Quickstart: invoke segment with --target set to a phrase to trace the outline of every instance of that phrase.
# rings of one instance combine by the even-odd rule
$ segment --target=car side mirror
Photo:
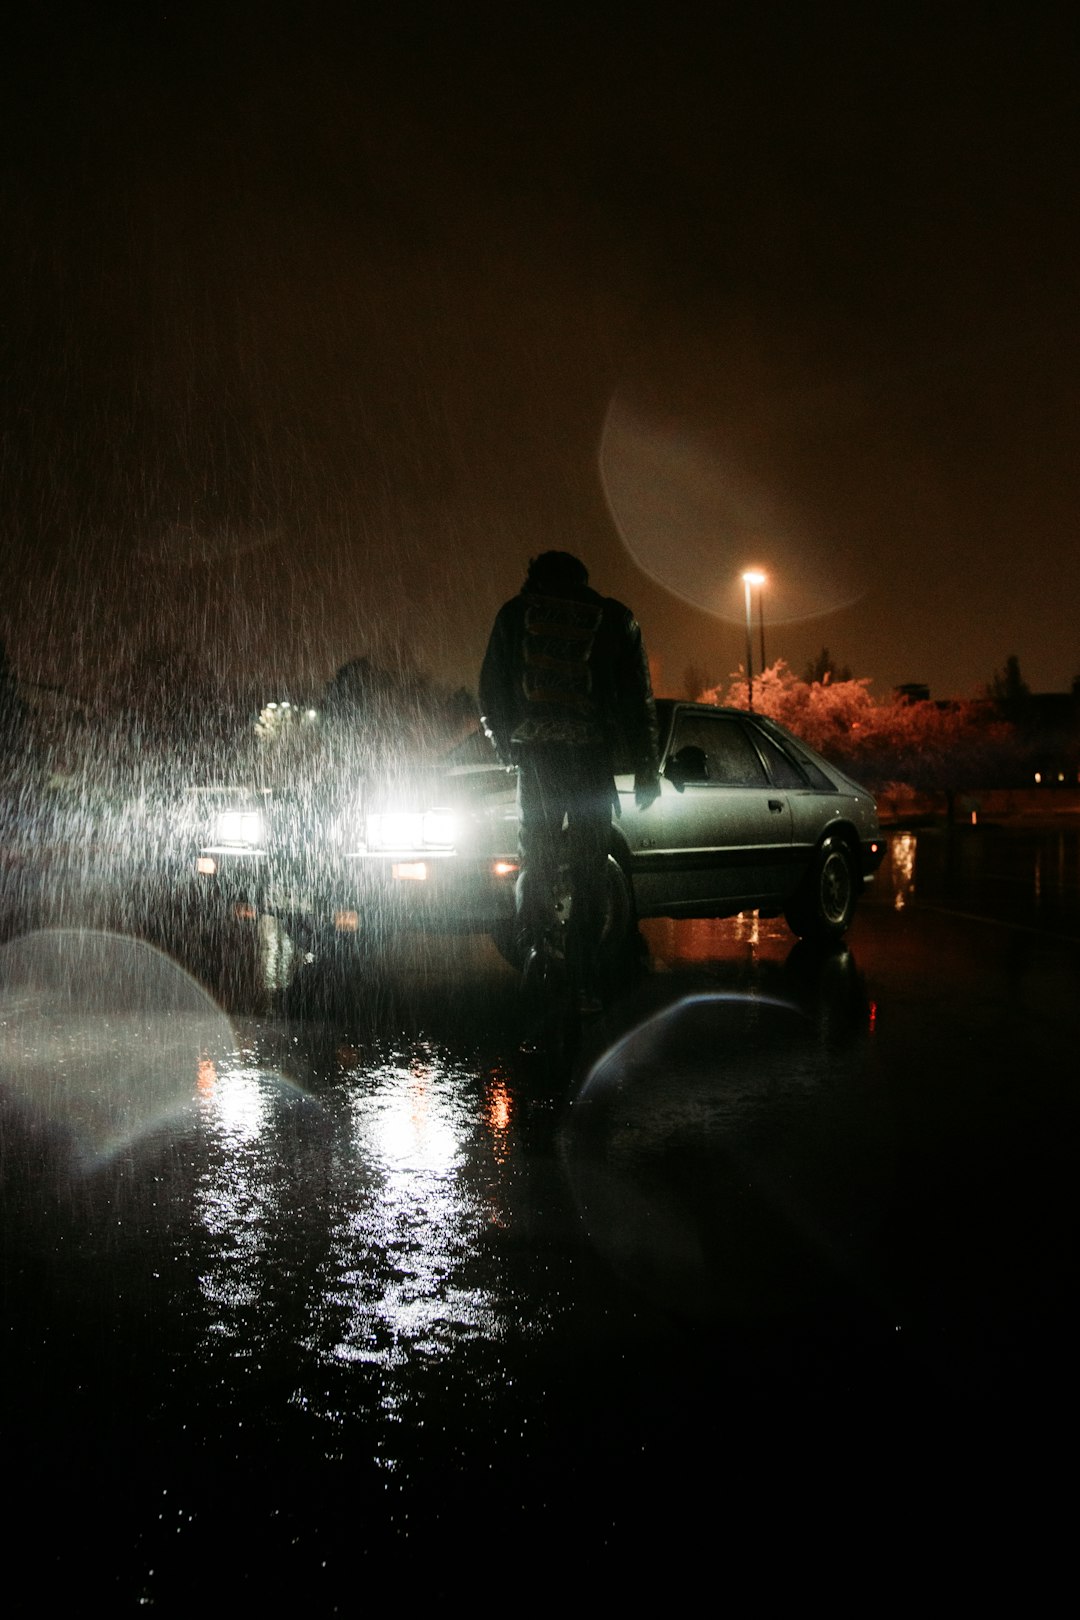
[[[704,750],[695,745],[686,745],[675,754],[669,757],[665,764],[664,775],[680,793],[687,783],[703,783],[709,780],[708,760]]]

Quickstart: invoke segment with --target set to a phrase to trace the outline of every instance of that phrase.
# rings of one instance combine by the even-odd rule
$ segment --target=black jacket
[[[504,605],[496,618],[480,675],[480,703],[485,727],[504,763],[511,763],[516,749],[536,741],[605,748],[611,766],[655,777],[657,769],[657,724],[646,657],[638,624],[627,607],[584,586],[562,587],[557,594],[524,590]]]

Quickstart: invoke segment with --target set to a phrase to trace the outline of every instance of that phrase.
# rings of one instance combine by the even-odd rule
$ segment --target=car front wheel
[[[629,881],[623,869],[613,855],[607,858],[605,915],[598,947],[599,962],[602,973],[612,973],[621,967],[633,929],[634,907]],[[517,936],[515,918],[504,919],[491,933],[497,948],[511,966],[520,969],[523,964],[523,955]],[[567,892],[560,892],[555,899],[556,910],[564,919],[568,918],[572,904],[572,896]]]
[[[851,921],[857,898],[857,882],[852,858],[847,848],[840,842],[833,841],[825,844],[818,850],[806,879],[797,894],[785,909],[785,917],[793,932],[801,938],[822,943],[834,942],[842,938]]]
[[[629,948],[635,932],[635,909],[629,880],[624,870],[614,856],[609,855],[607,863],[607,888],[605,917],[599,948],[599,965],[602,976],[617,979],[624,973]]]

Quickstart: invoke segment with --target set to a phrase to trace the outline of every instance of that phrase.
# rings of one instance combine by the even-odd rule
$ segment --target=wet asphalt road
[[[768,1592],[859,1589],[871,1568],[892,1587],[937,1567],[1004,1572],[1033,1536],[1051,1548],[1069,1510],[1052,1459],[1068,1456],[1075,1427],[1073,1299],[1076,1249],[1078,905],[1075,833],[1065,842],[1006,859],[901,843],[843,950],[823,958],[796,948],[781,922],[647,924],[649,965],[562,1061],[522,1058],[516,1048],[516,981],[485,939],[413,942],[374,983],[347,976],[327,994],[267,989],[281,969],[270,933],[216,985],[226,1009],[142,944],[69,935],[7,945],[3,961],[2,1261],[9,1596],[17,1607],[192,1612],[287,1600],[320,1614],[437,1598],[499,1604],[538,1595],[691,1601],[701,1570]]]

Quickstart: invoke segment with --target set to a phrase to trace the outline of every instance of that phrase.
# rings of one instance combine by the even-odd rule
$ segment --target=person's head
[[[588,571],[584,564],[571,554],[561,551],[548,551],[530,560],[524,589],[545,592],[556,592],[561,589],[578,588],[588,583]]]

